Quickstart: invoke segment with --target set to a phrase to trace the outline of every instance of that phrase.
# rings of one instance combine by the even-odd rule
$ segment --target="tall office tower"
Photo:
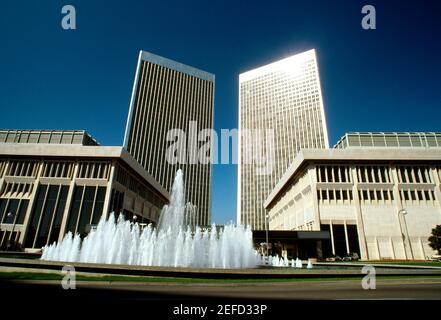
[[[139,55],[126,129],[124,146],[145,169],[151,175],[170,193],[176,172],[180,167],[183,171],[186,190],[186,200],[196,206],[196,221],[191,221],[199,225],[209,225],[211,218],[211,164],[203,164],[198,161],[198,150],[205,141],[198,141],[198,133],[203,129],[213,129],[214,89],[215,80],[213,74],[146,52],[142,50]],[[180,146],[179,152],[180,156],[178,164],[168,161],[167,153],[174,144]],[[179,135],[169,134],[177,131]]]
[[[307,51],[244,73],[239,75],[239,130],[241,134],[239,138],[238,191],[238,202],[237,219],[239,223],[247,224],[256,230],[262,230],[266,228],[266,217],[263,203],[293,160],[300,148],[329,148],[327,131],[315,49]],[[261,170],[256,161],[251,161],[245,155],[250,155],[255,159],[258,154],[266,157],[269,171]],[[259,129],[264,140],[260,142],[253,139],[245,139],[243,133],[248,130],[255,137]]]

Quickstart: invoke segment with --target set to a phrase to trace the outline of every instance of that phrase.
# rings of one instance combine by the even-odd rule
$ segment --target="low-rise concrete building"
[[[427,243],[432,228],[441,223],[441,133],[352,133],[344,136],[333,149],[321,150],[302,150],[267,198],[264,204],[268,214],[269,230],[330,230],[331,241],[322,243],[322,254],[323,258],[335,255],[343,256],[356,251],[364,259],[374,260],[383,259],[425,259],[434,253]]]
[[[100,146],[90,135],[82,131],[0,130],[0,247],[5,250],[9,247],[31,249],[38,249],[54,241],[61,240],[68,231],[84,235],[98,222],[102,215],[110,212],[121,213],[128,219],[135,219],[140,223],[157,223],[162,208],[169,200],[169,193],[146,172],[144,168],[122,147]]]

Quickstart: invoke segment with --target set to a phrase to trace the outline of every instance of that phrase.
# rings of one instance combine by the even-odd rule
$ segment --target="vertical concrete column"
[[[391,166],[391,176],[393,184],[393,192],[395,212],[394,212],[396,217],[399,228],[400,235],[401,237],[401,241],[405,255],[406,261],[411,254],[407,251],[410,250],[410,240],[404,234],[404,218],[402,214],[399,214],[399,210],[403,209],[399,189],[399,182],[397,170],[396,166]],[[403,239],[408,239],[406,241]]]
[[[317,168],[315,164],[309,166],[308,169],[309,182],[311,187],[311,193],[313,203],[314,217],[314,223],[313,230],[320,230],[320,210],[318,202],[317,191],[317,177],[316,172]]]
[[[70,181],[69,187],[65,208],[63,214],[63,216],[59,234],[58,241],[62,241],[63,237],[64,237],[68,219],[69,214],[71,205],[72,203],[72,199],[75,186],[76,178],[78,174],[79,166],[79,162],[78,160],[75,164],[74,171],[71,182]]]
[[[35,181],[34,181],[32,193],[30,197],[28,206],[26,212],[25,219],[24,219],[22,232],[19,239],[19,244],[24,245],[24,243],[29,227],[31,213],[34,207],[36,194],[39,187],[40,181],[40,176],[41,178],[43,168],[44,160],[42,160],[39,165],[39,167]]]
[[[116,165],[116,160],[113,160],[111,164],[111,169],[108,182],[103,206],[103,215],[107,215],[109,211],[110,201],[111,193],[115,175]]]
[[[9,166],[9,163],[11,162],[7,161],[4,168],[3,173],[0,177],[0,191],[2,190],[4,181],[4,176],[5,176]]]
[[[331,240],[332,254],[335,255],[335,245],[334,241],[333,226],[332,220],[330,220],[330,232]]]
[[[350,171],[351,169],[353,187],[352,188],[353,198],[356,216],[357,224],[357,230],[359,241],[360,247],[360,251],[361,259],[365,260],[369,260],[369,253],[367,247],[364,225],[361,207],[360,200],[358,194],[358,179],[355,165],[351,165]]]
[[[437,168],[434,166],[433,165],[430,169],[430,174],[433,179],[433,181],[435,184],[435,190],[434,190],[436,202],[438,203],[438,206],[435,206],[438,208],[440,215],[441,213],[441,183]]]
[[[346,219],[344,222],[344,228],[345,236],[346,246],[347,254],[351,253],[350,252],[350,247],[348,239],[348,235],[347,228]]]

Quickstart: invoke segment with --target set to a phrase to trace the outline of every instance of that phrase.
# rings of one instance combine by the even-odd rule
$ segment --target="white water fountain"
[[[214,224],[211,228],[202,229],[198,226],[192,228],[186,223],[191,220],[192,206],[185,203],[183,173],[178,169],[172,189],[170,204],[163,207],[157,229],[150,225],[141,230],[138,224],[127,221],[121,215],[115,223],[115,216],[111,213],[109,218],[102,217],[96,229],[91,231],[82,241],[78,234],[74,236],[69,232],[60,243],[55,243],[43,248],[42,260],[115,264],[122,264],[152,266],[193,267],[210,268],[249,268],[262,264],[261,255],[253,248],[252,232],[249,227],[241,225],[227,225],[219,232]]]

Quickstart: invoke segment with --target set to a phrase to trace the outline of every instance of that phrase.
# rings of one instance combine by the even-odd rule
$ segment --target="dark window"
[[[362,182],[366,182],[365,169],[364,167],[360,167],[359,169],[360,177],[360,181]]]
[[[327,166],[326,169],[327,182],[333,182],[332,178],[332,174],[331,172],[332,168]]]
[[[25,243],[25,247],[29,248],[33,248],[34,239],[36,234],[37,229],[43,207],[47,189],[47,185],[41,185],[38,190],[34,207],[31,214],[30,223],[27,234]]]
[[[382,193],[379,189],[378,191],[377,189],[376,194],[377,201],[384,200],[386,199],[383,198],[382,200]]]
[[[18,210],[19,200],[20,199],[9,199],[8,206],[4,215],[3,222],[3,223],[8,224],[13,224]],[[12,213],[12,215],[9,215],[9,213]]]
[[[379,168],[377,167],[373,167],[374,178],[374,182],[379,182]]]
[[[98,224],[99,221],[103,213],[104,202],[106,191],[106,187],[98,187],[95,204],[93,215],[92,225],[93,224]]]
[[[409,194],[408,190],[402,190],[403,196],[404,194],[404,199],[407,200],[411,199],[409,198]]]
[[[421,175],[422,181],[423,183],[427,183],[428,182],[426,176],[426,172],[428,172],[424,169],[421,169]]]
[[[364,190],[362,191],[363,195],[363,200],[368,200],[368,191],[366,190]]]
[[[385,182],[389,182],[389,181],[386,177],[386,168],[382,167],[380,167],[380,173],[383,184]]]
[[[412,167],[406,167],[406,170],[408,175],[409,181],[407,182],[414,183],[414,181],[412,175]]]
[[[83,198],[83,202],[81,210],[80,219],[78,229],[77,233],[78,232],[80,235],[84,235],[86,231],[86,225],[89,225],[95,196],[96,188],[95,186],[86,186]]]
[[[75,186],[74,193],[71,206],[70,213],[69,212],[68,226],[67,230],[75,234],[76,232],[76,226],[82,198],[84,186]]]
[[[340,167],[341,177],[341,182],[348,182],[346,178],[346,173],[348,172],[346,167]]]
[[[401,182],[406,183],[407,181],[405,174],[405,170],[404,167],[401,167],[399,171],[400,173],[401,178]]]
[[[24,200],[24,198],[21,202],[20,206],[16,223],[19,224],[23,224],[26,215],[27,207],[28,209],[29,200]]]
[[[51,243],[58,240],[59,234],[61,229],[61,225],[64,211],[66,204],[67,196],[69,188],[68,186],[62,186],[61,189],[55,214],[53,221],[51,232],[49,236],[49,243]]]
[[[35,247],[38,248],[42,247],[47,244],[48,237],[50,224],[52,219],[56,203],[60,186],[56,185],[50,185],[47,195],[42,217],[41,220],[40,225],[38,229],[38,234],[36,243]]]
[[[430,195],[428,190],[425,190],[424,193],[425,197],[427,201],[431,200]]]
[[[348,200],[348,190],[344,190],[342,191],[343,193],[343,200]]]
[[[0,199],[0,222],[3,221],[3,216],[4,216],[7,203],[8,199]]]
[[[335,190],[329,190],[329,198],[330,200],[334,200],[335,199],[335,195],[334,194]]]

